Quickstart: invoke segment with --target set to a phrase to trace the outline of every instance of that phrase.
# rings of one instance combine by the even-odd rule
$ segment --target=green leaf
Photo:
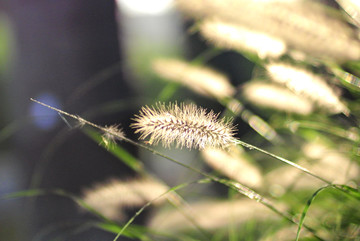
[[[110,232],[117,233],[123,230],[123,235],[127,237],[134,238],[138,238],[145,241],[144,237],[144,231],[134,227],[128,228],[126,231],[123,227],[118,225],[105,217],[100,213],[98,212],[92,207],[86,203],[80,198],[65,191],[61,189],[44,190],[40,189],[30,189],[32,190],[27,190],[11,193],[0,197],[0,200],[4,200],[8,199],[28,197],[32,197],[48,195],[55,195],[64,197],[68,198],[72,200],[80,206],[88,211],[93,214],[103,219],[106,222],[100,222],[95,224],[94,226]]]
[[[338,66],[333,66],[332,69],[333,72],[336,76],[341,82],[343,86],[344,86],[353,92],[358,93],[360,92],[360,79],[354,74],[359,74],[359,64],[353,65],[348,65],[351,67],[348,69],[352,69],[352,73],[347,72],[342,69]]]
[[[120,160],[125,164],[138,173],[143,174],[144,172],[144,168],[142,162],[141,162],[119,145],[111,145],[110,148],[105,145],[105,143],[103,143],[101,134],[93,130],[89,129],[84,129],[84,132],[93,140],[100,145],[105,148],[112,154]]]
[[[308,201],[302,213],[302,215],[299,222],[298,227],[296,238],[296,240],[294,241],[298,241],[300,236],[301,229],[303,225],[306,215],[310,206],[314,200],[317,195],[322,191],[326,189],[326,188],[333,187],[332,185],[328,185],[323,187],[322,187],[317,190],[311,197]]]
[[[10,199],[26,197],[34,197],[44,195],[46,194],[46,191],[39,189],[30,189],[32,190],[27,190],[16,192],[10,193],[5,195],[1,197],[0,196],[0,200],[3,199],[3,200]]]
[[[167,194],[171,192],[175,192],[176,190],[181,189],[188,186],[189,185],[195,183],[202,183],[203,179],[202,179],[191,182],[180,184],[169,189],[167,191],[156,198],[148,202],[141,207],[128,221],[119,231],[116,236],[114,240],[114,241],[118,240],[119,237],[124,234],[124,231],[129,229],[130,228],[130,224],[134,221],[136,217],[140,215],[145,209],[151,205],[157,200]],[[210,235],[193,221],[194,220],[190,220],[202,235],[208,239],[210,238]],[[172,196],[172,197],[168,199],[170,203],[180,210],[181,211],[183,211],[181,207],[174,203],[175,202],[171,199],[175,197],[176,196]],[[169,236],[169,234],[166,234],[162,233],[159,235],[165,236]]]
[[[166,85],[158,95],[156,99],[158,101],[165,102],[163,101],[168,101],[174,94],[178,89],[180,85],[180,84],[173,82],[171,82]]]
[[[355,198],[358,200],[360,200],[360,194],[359,190],[346,185],[340,185],[340,186],[346,193]]]
[[[103,230],[116,234],[120,232],[123,228],[124,227],[115,223],[109,222],[100,222],[96,224],[97,227]],[[132,227],[127,229],[126,232],[124,229],[123,235],[130,238],[139,238],[144,235],[142,234],[144,233],[142,229],[144,228],[140,227],[134,227],[134,226]]]

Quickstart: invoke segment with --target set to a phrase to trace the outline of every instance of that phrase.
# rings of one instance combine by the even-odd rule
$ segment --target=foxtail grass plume
[[[177,59],[157,59],[152,62],[152,67],[155,73],[161,77],[171,81],[177,82],[186,86],[196,92],[202,95],[213,97],[220,99],[234,95],[235,89],[231,84],[228,78],[223,74],[208,67],[203,66],[193,65],[185,61]]]
[[[329,7],[316,1],[303,0],[295,1],[270,1],[248,0],[177,0],[176,2],[179,9],[186,14],[198,19],[215,17],[234,24],[243,26],[254,31],[263,33],[283,41],[289,49],[303,52],[310,56],[323,59],[341,62],[360,59],[360,41],[356,36],[356,32],[341,18],[341,14],[336,10]]]
[[[324,109],[328,112],[332,114],[341,113],[341,112],[348,116],[349,110],[340,100],[333,89],[327,83],[320,75],[317,75],[312,72],[302,68],[285,63],[271,63],[266,66],[266,68],[272,80],[278,83],[282,84],[286,86],[292,91],[298,95],[303,96],[316,103],[319,107]]]
[[[153,68],[155,72],[163,78],[177,82],[187,86],[187,87],[200,94],[208,96],[214,97],[224,104],[227,103],[226,107],[232,111],[236,115],[240,117],[252,127],[256,131],[261,135],[271,141],[276,141],[278,137],[275,131],[264,121],[244,108],[241,102],[231,97],[235,94],[235,89],[231,84],[228,78],[224,75],[204,66],[195,66],[183,61],[174,59],[158,59],[153,61]]]
[[[276,58],[282,55],[286,52],[286,44],[280,39],[270,36],[263,32],[258,32],[247,28],[243,26],[232,23],[230,23],[217,19],[214,18],[210,19],[205,19],[200,25],[200,33],[208,40],[218,47],[231,49],[241,51],[245,51],[257,54],[261,58],[268,58],[266,57]]]
[[[231,179],[243,184],[252,188],[259,188],[262,183],[262,175],[260,169],[249,161],[249,159],[241,149],[237,146],[233,146],[227,151],[215,148],[206,148],[200,152],[206,163],[207,163],[215,170],[223,174]]]
[[[122,129],[119,128],[120,125],[112,125],[110,126],[105,126],[103,129],[102,142],[104,143],[105,147],[109,149],[113,143],[114,144],[116,141],[117,140],[123,140],[125,137],[125,135]]]
[[[212,111],[208,112],[204,109],[193,104],[184,104],[170,103],[166,105],[162,103],[157,103],[155,107],[150,107],[146,106],[142,108],[139,114],[135,116],[134,123],[130,126],[136,129],[135,133],[141,133],[140,139],[145,139],[150,136],[149,144],[156,144],[160,142],[166,147],[169,147],[172,143],[176,142],[176,147],[182,147],[202,149],[206,147],[215,147],[226,148],[237,141],[233,136],[234,136],[235,129],[230,120],[225,118],[221,119],[217,119],[218,115]]]
[[[246,99],[253,104],[261,107],[270,108],[290,113],[294,113],[303,115],[307,115],[311,113],[313,109],[313,105],[310,101],[303,97],[297,95],[292,92],[284,87],[273,84],[257,81],[252,81],[244,85],[243,90],[243,94]]]
[[[148,178],[134,180],[122,181],[114,179],[104,184],[99,184],[91,188],[85,190],[83,196],[83,201],[87,204],[106,217],[113,220],[121,220],[125,218],[124,212],[126,208],[135,207],[139,207],[159,197],[156,201],[155,204],[159,204],[165,201],[167,194],[160,198],[160,196],[167,192],[169,188],[165,185],[155,180]]]

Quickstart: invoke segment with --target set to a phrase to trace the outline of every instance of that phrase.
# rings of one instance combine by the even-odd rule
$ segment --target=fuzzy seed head
[[[305,97],[315,103],[320,107],[324,109],[333,114],[342,112],[347,115],[349,113],[349,109],[342,103],[340,99],[336,94],[332,87],[327,84],[326,80],[312,72],[302,68],[285,63],[271,63],[266,66],[269,75],[273,81],[286,86],[297,95],[301,95]]]
[[[360,59],[360,41],[356,36],[356,32],[345,22],[337,12],[327,6],[316,1],[305,0],[301,1],[295,1],[275,0],[271,1],[259,0],[176,0],[178,8],[186,14],[198,19],[206,17],[215,17],[244,26],[257,32],[261,32],[265,34],[284,41],[287,47],[291,50],[296,50],[317,58],[333,60],[340,63],[346,61]]]
[[[200,26],[200,31],[204,37],[214,44],[219,47],[227,48],[242,51],[248,51],[257,54],[261,58],[273,57],[275,58],[280,56],[286,52],[286,47],[285,43],[281,40],[266,34],[267,33],[259,32],[255,31],[240,25],[213,18],[214,19],[206,19]]]
[[[180,104],[180,107],[175,103],[171,103],[167,105],[159,103],[154,107],[150,107],[146,106],[141,109],[139,115],[136,115],[135,122],[131,126],[136,129],[135,133],[141,133],[140,139],[144,139],[150,136],[149,144],[156,144],[160,142],[162,143],[164,147],[169,147],[172,143],[176,142],[176,147],[183,147],[201,149],[208,147],[216,147],[225,148],[235,141],[234,134],[235,129],[230,120],[222,119],[217,119],[218,115],[212,111],[208,112],[204,109],[193,104]]]
[[[109,149],[116,141],[117,140],[122,140],[125,136],[125,135],[122,129],[119,128],[119,125],[110,125],[112,126],[107,126],[103,128],[102,142],[106,145],[104,146]]]
[[[291,113],[295,113],[303,115],[309,115],[313,110],[313,106],[312,102],[305,98],[297,95],[292,92],[285,87],[279,86],[274,84],[270,84],[258,81],[252,81],[243,86],[243,95],[247,100],[255,105],[261,106],[266,108],[270,108]]]
[[[195,66],[187,62],[177,59],[157,59],[152,62],[152,67],[155,73],[164,78],[170,81],[177,82],[186,86],[195,92],[202,95],[207,96],[214,97],[220,99],[228,97],[234,95],[235,89],[231,84],[228,78],[223,74],[208,67],[202,66]]]
[[[252,164],[248,157],[241,150],[238,146],[232,146],[229,151],[225,151],[220,149],[214,148],[206,148],[200,152],[205,161],[208,164],[214,169],[218,171],[231,179],[248,186],[252,188],[257,188],[261,186],[262,182],[262,175],[260,169],[256,165]]]
[[[159,197],[168,191],[168,187],[160,182],[150,178],[145,178],[143,179],[139,179],[124,181],[114,179],[102,184],[98,184],[91,188],[85,189],[82,197],[85,203],[86,203],[106,217],[116,221],[125,218],[125,209],[131,207],[139,207],[143,205],[147,202],[158,198],[155,204],[163,203],[166,199],[167,194],[162,197]]]

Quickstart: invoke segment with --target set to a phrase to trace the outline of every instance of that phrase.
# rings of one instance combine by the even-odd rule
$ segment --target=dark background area
[[[14,36],[15,56],[5,84],[1,86],[3,97],[7,107],[1,115],[3,126],[16,123],[14,135],[1,144],[7,152],[1,156],[0,163],[9,172],[16,170],[16,175],[8,179],[1,178],[1,194],[11,191],[16,191],[28,188],[60,188],[74,194],[79,195],[84,187],[113,176],[128,177],[134,174],[118,160],[76,128],[69,129],[54,112],[36,105],[28,99],[35,98],[80,115],[101,104],[120,102],[125,99],[135,97],[129,78],[125,76],[122,66],[124,60],[119,30],[115,16],[115,3],[111,1],[89,1],[85,0],[75,1],[34,1],[21,0],[3,2],[2,9],[10,20]],[[79,225],[87,218],[72,201],[67,198],[49,195],[36,198],[25,198],[0,201],[0,240],[30,240],[34,238],[49,240],[53,237],[61,237],[65,235],[65,240],[112,240],[114,235],[94,229],[86,232],[74,232],[73,227]],[[127,127],[133,112],[134,105],[120,111],[88,115],[84,114],[84,118],[102,125],[121,123]],[[104,81],[95,80],[94,76],[106,72],[110,66],[114,70]],[[85,93],[72,96],[82,87],[87,89]],[[134,148],[126,147],[134,152]]]
[[[51,190],[58,188],[78,196],[84,188],[113,177],[124,179],[135,176],[133,172],[82,132],[71,119],[65,118],[70,127],[60,117],[56,112],[31,102],[29,98],[34,98],[101,125],[121,124],[127,136],[135,140],[133,133],[128,127],[133,115],[143,103],[147,89],[140,90],[129,68],[123,42],[123,24],[113,1],[89,0],[72,1],[68,0],[57,1],[39,0],[5,0],[0,3],[0,12],[6,16],[10,24],[12,36],[11,45],[13,52],[7,73],[0,73],[1,112],[0,117],[0,195],[32,188]],[[66,240],[112,240],[115,235],[95,229],[83,229],[83,224],[95,217],[85,213],[70,199],[53,195],[46,196],[0,200],[0,240],[50,240],[54,238],[62,238]],[[242,56],[228,50],[206,63],[228,74],[232,82],[236,85],[249,78],[252,65]],[[198,34],[185,35],[189,23],[184,23],[180,31],[184,38],[184,56],[191,60],[208,47]],[[214,101],[198,97],[197,102],[219,112],[223,107]],[[134,21],[132,26],[136,31],[138,21],[151,22],[160,29],[159,24],[167,22],[166,17],[153,20],[144,19]],[[197,95],[182,88],[183,94],[181,98],[197,98]],[[123,142],[124,147],[136,156],[137,150]],[[240,123],[241,130],[245,132],[247,127],[244,123]],[[164,45],[156,35],[152,41],[160,41],[160,45]],[[151,41],[145,37],[140,41]],[[137,222],[142,222],[142,218],[137,218]],[[139,28],[137,31],[150,31]],[[175,35],[171,41],[179,38]]]

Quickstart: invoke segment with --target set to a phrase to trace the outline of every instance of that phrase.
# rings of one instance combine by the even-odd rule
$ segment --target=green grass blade
[[[32,189],[30,190],[26,190],[12,193],[4,195],[5,196],[0,197],[0,200],[4,200],[18,198],[31,197],[35,197],[47,195],[54,195],[68,198],[72,200],[80,206],[89,212],[101,218],[105,222],[98,223],[94,226],[110,232],[118,233],[120,229],[123,230],[122,234],[127,237],[132,238],[137,238],[141,240],[146,240],[143,231],[140,232],[137,228],[131,228],[126,230],[121,226],[115,223],[107,218],[97,211],[92,207],[86,203],[80,198],[65,191],[61,189],[44,190],[40,189]]]
[[[346,193],[360,201],[360,194],[359,190],[346,185],[340,185],[341,189],[345,191]]]
[[[157,101],[162,101],[160,102],[168,101],[174,94],[178,89],[180,85],[180,84],[173,82],[171,82],[166,85],[158,95],[157,97]]]
[[[96,223],[94,226],[105,231],[110,232],[116,234],[120,232],[123,228],[124,227],[115,223],[109,222],[98,222],[100,223]],[[126,230],[124,230],[124,236],[131,238],[139,238],[139,239],[144,236],[144,228],[140,226],[133,226],[131,227],[130,227]]]
[[[30,190],[25,190],[11,193],[3,195],[4,196],[0,197],[0,200],[4,200],[17,198],[28,197],[34,197],[44,195],[46,194],[46,191],[39,189],[32,189]]]
[[[118,239],[130,225],[135,219],[138,216],[148,207],[152,204],[157,200],[165,195],[169,193],[185,187],[193,183],[199,183],[199,181],[194,181],[196,182],[187,183],[183,183],[179,185],[175,186],[171,188],[167,191],[161,195],[154,199],[148,202],[141,207],[129,220],[117,234],[117,235],[113,241],[117,241]],[[203,230],[201,229],[200,230],[203,234]]]
[[[93,130],[89,129],[84,129],[84,132],[93,140],[100,145],[105,148],[112,154],[120,160],[125,164],[138,173],[144,174],[144,168],[142,163],[123,148],[121,146],[117,145],[112,145],[109,147],[104,144],[106,143],[103,143],[101,134]]]
[[[348,130],[345,129],[340,127],[336,127],[334,124],[328,123],[314,122],[316,121],[299,120],[301,121],[292,121],[291,124],[292,125],[296,126],[298,128],[310,129],[318,132],[322,132],[328,134],[334,135],[334,136],[349,140],[354,142],[358,142],[360,137],[359,136],[357,132]]]
[[[26,190],[12,193],[4,195],[3,197],[0,197],[0,200],[19,198],[30,197],[35,197],[49,195],[53,195],[60,196],[68,198],[72,200],[80,206],[82,207],[88,211],[100,217],[105,220],[109,220],[99,213],[93,208],[87,204],[80,198],[61,189],[44,190],[42,189],[29,189],[31,190]]]
[[[322,187],[317,190],[311,197],[308,201],[302,213],[301,217],[299,221],[298,228],[297,232],[296,239],[295,241],[298,241],[300,236],[301,229],[303,225],[306,215],[310,207],[310,206],[314,200],[317,195],[322,191],[330,187],[334,187],[332,185],[328,185],[323,187]]]

